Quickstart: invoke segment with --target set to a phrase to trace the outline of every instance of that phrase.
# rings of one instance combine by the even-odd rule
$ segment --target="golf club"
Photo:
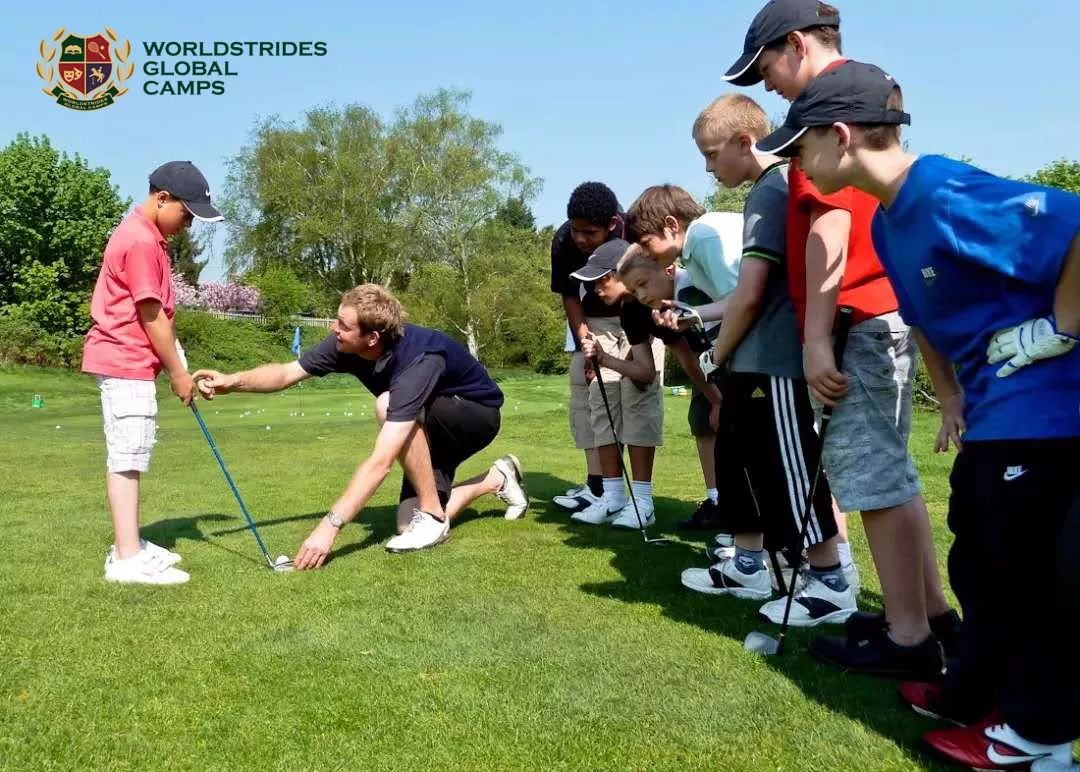
[[[802,561],[802,547],[805,542],[815,496],[822,469],[822,459],[826,434],[833,411],[833,406],[823,406],[818,442],[819,450],[817,462],[801,521],[801,531],[797,546],[790,583],[786,590],[787,597],[782,621],[778,635],[775,639],[768,635],[757,631],[751,632],[744,641],[744,648],[768,656],[782,656],[785,638],[789,625],[789,618]],[[852,325],[853,311],[851,307],[844,306],[839,309],[835,332],[834,353],[837,370],[841,368],[849,332]],[[781,573],[778,577],[778,585],[784,589]]]
[[[256,540],[264,558],[271,569],[276,572],[287,572],[293,570],[293,561],[285,555],[280,555],[276,561],[272,559],[240,494],[210,433],[203,419],[193,398],[190,407],[235,497],[248,526]]]
[[[608,397],[602,375],[598,357],[594,356],[592,361],[603,402],[618,453],[620,468],[629,492],[631,501],[641,532],[643,540],[646,545],[655,545],[670,544],[671,540],[663,537],[649,538],[646,527],[640,513],[636,499],[633,494],[631,478],[624,459],[622,443],[616,431]]]

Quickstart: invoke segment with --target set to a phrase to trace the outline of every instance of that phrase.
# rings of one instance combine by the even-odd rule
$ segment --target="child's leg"
[[[925,640],[931,634],[927,618],[926,593],[922,561],[929,523],[913,500],[900,506],[863,511],[864,526],[881,587],[890,638],[899,645],[912,646]]]
[[[117,559],[126,559],[135,555],[140,549],[139,522],[139,493],[140,473],[135,471],[107,472],[107,490],[115,538]]]

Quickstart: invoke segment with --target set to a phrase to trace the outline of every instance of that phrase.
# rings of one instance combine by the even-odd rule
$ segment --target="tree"
[[[1034,174],[1026,178],[1029,181],[1040,185],[1057,188],[1080,195],[1080,162],[1061,159],[1048,165]]]
[[[495,219],[511,228],[531,231],[535,230],[535,217],[522,196],[509,198],[496,212]]]
[[[460,302],[454,306],[458,312],[447,320],[460,332],[470,352],[476,357],[480,351],[479,324],[483,288],[491,276],[480,267],[482,231],[515,197],[523,203],[539,189],[540,181],[529,176],[529,170],[513,155],[497,148],[500,126],[470,116],[467,111],[470,96],[467,92],[440,90],[418,98],[410,108],[398,111],[391,136],[394,152],[401,156],[410,172],[409,227],[423,253],[417,259],[433,261],[446,269]]]
[[[724,212],[733,212],[742,214],[746,199],[752,186],[752,183],[745,183],[736,188],[727,188],[717,185],[713,192],[706,197],[704,204],[707,211]]]
[[[89,327],[88,300],[100,266],[102,254],[109,235],[132,202],[121,199],[105,168],[92,169],[78,154],[73,158],[54,150],[46,136],[34,137],[20,133],[0,154],[0,310],[6,315],[19,317],[48,333],[71,336],[83,333]]]
[[[180,274],[188,284],[197,287],[199,283],[199,277],[203,268],[208,264],[208,259],[200,261],[196,258],[203,252],[203,247],[191,234],[189,229],[184,229],[171,236],[168,242],[168,250],[173,271]]]

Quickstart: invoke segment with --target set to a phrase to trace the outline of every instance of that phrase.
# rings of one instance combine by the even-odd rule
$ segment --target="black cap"
[[[170,161],[153,170],[149,178],[149,184],[154,188],[165,191],[182,202],[187,210],[196,218],[203,221],[214,222],[224,220],[223,216],[211,203],[209,186],[206,179],[196,166],[189,161]]]
[[[794,144],[809,128],[830,125],[834,123],[911,125],[909,113],[888,109],[887,105],[890,94],[898,84],[892,77],[876,66],[859,62],[849,61],[813,79],[791,105],[784,125],[757,143],[756,148],[758,152],[790,157],[796,154]]]
[[[594,281],[615,270],[622,256],[630,246],[628,242],[622,239],[614,239],[606,242],[596,249],[583,267],[570,274],[573,278],[588,282]]]
[[[745,37],[743,53],[724,75],[724,79],[740,87],[751,86],[763,81],[755,65],[765,46],[782,38],[791,32],[817,26],[840,26],[840,15],[818,15],[819,4],[817,0],[770,0],[754,19]]]

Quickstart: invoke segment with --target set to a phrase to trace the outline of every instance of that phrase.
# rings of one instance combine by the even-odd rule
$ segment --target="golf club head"
[[[669,545],[675,542],[671,539],[660,537],[646,537],[643,542],[648,545]]]
[[[294,570],[294,563],[287,555],[281,555],[272,563],[272,570],[276,572],[290,572]]]
[[[766,656],[776,656],[779,652],[779,642],[777,639],[758,631],[753,631],[746,636],[744,643],[744,648],[749,651]]]

